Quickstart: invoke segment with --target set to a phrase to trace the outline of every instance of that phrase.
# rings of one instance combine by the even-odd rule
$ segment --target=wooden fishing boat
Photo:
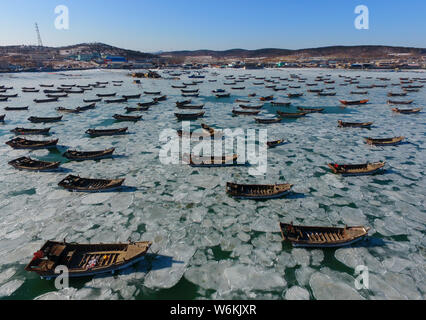
[[[254,97],[258,94],[254,93],[252,93],[247,96],[251,97]]]
[[[243,90],[246,88],[242,86],[240,87],[231,87],[231,89],[236,90]]]
[[[356,100],[352,101],[344,100],[339,100],[340,102],[341,103],[345,105],[357,105],[366,104],[369,100],[367,99],[363,99],[365,100]]]
[[[184,93],[198,93],[199,91],[199,89],[190,90],[188,89],[189,90],[181,89],[181,92]]]
[[[137,103],[138,106],[141,107],[148,107],[156,104],[159,102],[152,100],[154,101],[148,102]]]
[[[81,89],[80,90],[70,89],[66,89],[63,91],[69,94],[82,94],[86,91]]]
[[[0,115],[0,122],[4,122],[5,118],[5,115]]]
[[[46,94],[52,94],[63,93],[64,91],[64,89],[47,89],[42,91]]]
[[[350,94],[356,94],[359,95],[357,94],[362,95],[368,94],[368,91],[351,91]]]
[[[374,162],[376,163],[354,164],[348,164],[340,165],[336,163],[329,163],[328,165],[332,170],[335,174],[340,174],[343,176],[349,176],[368,175],[373,174],[377,172],[382,169],[385,165],[385,162]]]
[[[318,95],[321,96],[335,96],[336,94],[336,92],[319,92]]]
[[[302,87],[299,85],[289,85],[289,88],[298,89]]]
[[[303,96],[303,93],[290,93],[286,95],[290,98],[297,98]]]
[[[239,103],[237,102],[244,103],[250,103],[250,100],[242,99],[236,99],[235,102],[236,102]]]
[[[255,121],[258,123],[267,124],[278,123],[282,121],[282,118],[255,118]]]
[[[178,89],[183,89],[188,87],[185,85],[173,85],[170,87]]]
[[[423,109],[421,108],[404,109],[395,108],[392,108],[392,111],[397,113],[406,114],[413,114],[418,113]]]
[[[103,93],[105,94],[97,93],[99,94],[95,94],[99,97],[115,97],[116,95],[116,93]]]
[[[368,236],[369,228],[362,226],[356,226],[350,227],[346,226],[343,228],[336,227],[304,226],[294,226],[292,222],[291,224],[280,223],[280,227],[283,240],[291,243],[295,247],[314,247],[318,248],[346,246],[361,240]]]
[[[97,108],[96,107],[96,103],[94,103],[84,106],[78,107],[76,108],[80,111],[85,111],[93,109]]]
[[[17,169],[23,170],[38,171],[50,171],[58,169],[60,165],[60,162],[48,162],[36,160],[32,159],[28,157],[23,157],[16,159],[9,162],[7,163]]]
[[[288,194],[293,186],[292,184],[286,184],[264,185],[239,184],[227,182],[226,189],[227,194],[236,198],[243,199],[250,199],[263,200],[277,198],[281,197]]]
[[[127,99],[125,98],[121,98],[117,99],[105,100],[104,102],[108,104],[111,103],[120,103],[127,102]]]
[[[104,129],[100,130],[96,129],[88,129],[86,132],[86,134],[90,135],[92,137],[106,136],[119,135],[125,134],[128,128],[126,126],[125,128],[111,129]]]
[[[33,123],[47,123],[58,122],[62,120],[63,116],[55,117],[39,117],[31,116],[33,117],[29,117],[28,120]]]
[[[176,118],[178,118],[178,120],[194,120],[204,116],[205,114],[205,112],[199,112],[197,113],[175,113]]]
[[[238,157],[237,153],[231,156],[215,157],[209,157],[197,156],[185,154],[182,159],[187,163],[193,167],[204,167],[227,166],[231,166],[235,165],[235,161],[236,161]]]
[[[33,101],[36,103],[43,103],[56,102],[58,101],[58,97],[54,97],[56,98],[39,99],[34,99]]]
[[[322,93],[324,89],[308,89],[307,92],[314,93]]]
[[[121,187],[125,179],[94,179],[82,178],[78,176],[68,175],[67,177],[58,183],[58,185],[70,191],[89,192],[96,192],[109,191],[114,190]]]
[[[281,139],[279,140],[267,142],[267,144],[268,148],[272,148],[285,144],[285,140],[283,139]]]
[[[189,105],[177,106],[177,108],[182,109],[202,109],[204,108],[204,104],[198,105],[191,105],[187,104]]]
[[[29,110],[29,107],[27,106],[25,107],[5,107],[4,110],[9,111],[24,111]]]
[[[215,95],[217,96],[215,97],[220,98],[225,98],[230,97],[230,93],[219,93]]]
[[[190,98],[189,100],[179,101],[176,102],[176,106],[181,106],[186,105],[191,103],[192,101]]]
[[[17,128],[11,130],[11,132],[16,134],[17,135],[48,135],[51,128],[36,129],[32,129],[22,128],[17,127]]]
[[[274,96],[272,95],[270,96],[264,97],[260,97],[260,101],[269,101],[274,100]]]
[[[141,242],[131,242],[127,244],[83,244],[48,241],[34,255],[32,259],[25,268],[26,271],[35,272],[44,279],[49,280],[58,276],[59,274],[55,272],[55,268],[60,265],[67,267],[69,277],[76,277],[91,276],[99,274],[111,273],[112,274],[116,271],[124,269],[142,260],[148,251],[152,243],[147,241]]]
[[[290,106],[291,104],[291,102],[282,102],[276,101],[278,102],[271,101],[271,103],[270,101],[271,105],[276,106]]]
[[[406,92],[398,93],[394,93],[390,92],[386,95],[389,97],[396,96],[406,96],[407,94]]]
[[[144,94],[149,95],[161,95],[161,91],[144,91]]]
[[[141,94],[136,94],[134,95],[122,95],[123,98],[128,99],[139,99],[141,96]]]
[[[404,104],[405,105],[411,104],[414,100],[402,101],[389,100],[388,99],[387,104],[392,105]]]
[[[68,97],[68,93],[61,93],[59,94],[46,94],[46,97],[51,98],[63,98]]]
[[[37,93],[41,91],[38,89],[22,89],[22,92],[25,93]]]
[[[130,116],[117,114],[113,115],[114,116],[112,117],[118,121],[134,121],[134,122],[138,121],[142,119],[142,116]]]
[[[402,136],[399,137],[385,138],[376,139],[372,138],[364,138],[365,142],[370,145],[379,146],[391,146],[399,144],[406,138]]]
[[[150,107],[148,106],[144,107],[126,107],[125,109],[127,113],[141,111],[148,111]]]
[[[307,112],[291,113],[287,113],[279,111],[277,111],[277,114],[282,118],[299,118],[307,115],[308,114]]]
[[[57,143],[58,143],[59,139],[44,141],[38,141],[28,140],[18,137],[11,140],[5,143],[14,149],[40,149],[56,147]]]
[[[297,109],[303,112],[310,113],[320,113],[324,111],[324,108],[311,108],[297,107]]]
[[[167,95],[165,95],[158,97],[154,97],[153,100],[153,102],[158,103],[156,102],[163,101],[167,100]]]
[[[87,160],[96,160],[103,159],[109,157],[111,157],[115,150],[115,148],[110,148],[110,149],[99,151],[88,151],[84,152],[84,151],[69,150],[64,153],[63,156],[70,160],[82,161]]]
[[[0,97],[5,98],[13,98],[18,97],[18,94],[1,94]]]
[[[55,86],[52,84],[39,84],[39,86],[44,88],[44,87],[48,88],[53,87]]]
[[[343,122],[342,120],[338,120],[338,127],[350,127],[365,128],[369,128],[374,123],[372,122],[362,122],[358,123],[348,122]]]
[[[72,113],[80,113],[80,112],[79,108],[71,109],[62,107],[58,107],[55,109],[59,112]]]
[[[258,110],[262,108],[263,107],[263,103],[262,105],[257,105],[253,106],[241,104],[239,106],[243,109],[254,110]]]
[[[185,93],[181,93],[181,96],[186,97],[198,97],[199,95],[199,93],[190,93],[192,94]]]
[[[272,89],[277,92],[280,91],[285,91],[288,89],[284,87],[278,87],[280,88],[276,87]]]
[[[232,110],[232,113],[236,115],[256,115],[260,113],[260,111],[245,111],[235,110],[236,109]]]

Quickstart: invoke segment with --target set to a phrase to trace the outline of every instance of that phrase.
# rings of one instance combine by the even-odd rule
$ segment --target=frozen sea
[[[206,79],[192,79],[185,73],[180,80],[141,79],[141,85],[134,84],[127,71],[78,71],[63,73],[29,73],[0,75],[0,85],[13,86],[6,94],[18,93],[18,97],[0,103],[0,114],[6,113],[6,121],[0,128],[0,299],[424,299],[426,294],[425,233],[426,228],[425,197],[425,112],[415,115],[398,115],[391,112],[386,93],[400,91],[399,77],[426,78],[425,72],[382,72],[312,69],[218,70],[206,69]],[[219,168],[193,168],[184,164],[165,165],[160,162],[159,155],[162,145],[158,137],[165,128],[180,129],[182,125],[175,118],[175,101],[185,99],[171,84],[201,80],[199,98],[193,98],[194,103],[205,103],[206,117],[191,123],[194,129],[204,122],[216,128],[268,129],[268,140],[287,139],[288,143],[268,151],[266,175],[251,177],[246,166]],[[153,241],[152,252],[144,261],[113,276],[101,276],[71,280],[69,289],[56,290],[53,281],[41,280],[37,275],[24,271],[25,266],[46,240],[64,240],[72,242],[120,242],[146,240]],[[310,225],[364,225],[370,227],[369,240],[344,248],[322,250],[294,248],[281,242],[278,221]],[[78,114],[64,114],[64,121],[51,124],[32,124],[26,120],[30,116],[55,116],[58,105],[69,108],[85,105],[82,100],[94,98],[96,93],[136,94],[145,91],[161,91],[168,99],[142,113],[143,121],[132,123],[116,123],[111,117],[116,113],[124,114],[124,107],[151,100],[151,95],[122,104],[97,103],[97,108]],[[251,116],[232,116],[236,98],[246,99],[251,92],[264,96],[274,94],[277,99],[287,101],[286,92],[304,92],[303,98],[291,99],[292,107],[276,107],[266,104],[260,115],[274,115],[276,110],[295,112],[297,107],[325,107],[324,113],[271,125],[257,124]],[[301,88],[275,92],[253,82],[263,81],[250,78],[233,86],[246,86],[245,90],[232,90],[224,76],[250,74],[254,77],[288,77],[292,73],[300,74],[310,84],[319,75],[336,80],[335,84],[317,84],[321,88],[333,86],[337,96],[321,97],[307,91],[305,83],[279,81],[278,87],[301,84]],[[294,183],[294,193],[285,198],[266,201],[236,200],[225,195],[225,186],[228,181],[243,183]],[[16,127],[51,127],[51,137],[60,138],[57,150],[15,151],[4,143],[15,136],[9,131]],[[92,178],[126,178],[124,190],[92,194],[67,192],[56,185],[69,173]],[[106,89],[96,89],[60,99],[57,103],[35,104],[32,99],[45,97],[40,93],[22,93],[21,87],[36,87],[40,84],[84,84],[109,81]],[[327,167],[327,162],[359,163],[380,160],[387,161],[385,172],[371,176],[345,178],[332,174]],[[23,155],[38,159],[62,161],[63,171],[52,173],[34,173],[14,170],[7,162]],[[115,146],[115,158],[98,161],[71,162],[60,155],[67,149],[100,150]],[[89,127],[129,127],[129,135],[91,138],[84,133]],[[405,136],[407,142],[398,146],[370,147],[362,141],[365,136],[376,137]],[[361,265],[368,267],[368,288],[355,289],[356,268]],[[375,121],[371,129],[339,129],[337,119],[354,122]],[[357,89],[356,84],[340,86],[345,80],[338,75],[357,77],[360,85],[387,84],[388,88]],[[394,100],[414,99],[413,106],[425,107],[426,89],[422,89]],[[342,107],[338,99],[357,100],[364,97],[370,99],[369,105]],[[222,87],[232,93],[230,98],[216,99],[210,91]],[[29,111],[4,112],[5,106],[30,106]],[[349,95],[350,91],[369,91],[369,95]],[[113,80],[124,82],[121,87],[111,85]],[[379,81],[377,77],[388,77],[391,81]],[[28,139],[47,139],[32,136]]]

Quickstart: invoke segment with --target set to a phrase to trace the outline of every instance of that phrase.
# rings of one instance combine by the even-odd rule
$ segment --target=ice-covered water
[[[215,83],[205,80],[199,86],[201,95],[193,103],[205,103],[206,115],[203,121],[216,128],[268,128],[268,140],[288,139],[287,144],[268,151],[268,170],[264,177],[250,176],[246,167],[210,168],[192,168],[186,165],[164,165],[159,160],[159,135],[164,128],[180,129],[174,116],[176,100],[183,100],[178,89],[171,88],[171,84],[191,81],[184,75],[181,81],[144,79],[141,86],[135,85],[125,71],[91,71],[62,74],[17,74],[0,76],[0,85],[13,86],[19,97],[0,103],[0,114],[6,113],[6,122],[0,125],[0,299],[138,299],[142,298],[175,299],[336,299],[423,299],[426,291],[425,236],[425,123],[424,112],[417,115],[394,115],[387,104],[387,92],[402,90],[390,84],[399,81],[399,77],[425,77],[425,73],[407,72],[374,72],[327,70],[220,70]],[[79,242],[110,242],[148,240],[153,241],[152,251],[158,254],[116,275],[72,280],[70,288],[57,291],[52,283],[22,270],[45,240],[63,240]],[[331,74],[337,96],[321,97],[307,92],[304,84],[290,92],[306,92],[302,98],[294,99],[291,108],[265,105],[261,115],[273,115],[277,110],[294,112],[297,107],[324,107],[326,112],[295,120],[286,120],[279,124],[263,125],[254,122],[253,117],[233,116],[234,100],[255,92],[259,95],[274,95],[286,101],[286,91],[277,91],[253,84],[253,78],[242,83],[246,90],[232,90],[223,75],[232,74],[287,78],[292,73],[299,73],[311,83],[317,75]],[[278,221],[315,225],[365,225],[371,227],[370,240],[348,248],[320,250],[296,249],[281,243]],[[34,125],[25,120],[30,116],[53,116],[58,105],[69,108],[84,105],[82,99],[94,98],[96,93],[136,94],[144,91],[161,91],[169,99],[141,113],[144,120],[136,123],[116,123],[111,119],[114,113],[124,113],[124,106],[136,106],[137,99],[121,105],[98,103],[96,109],[79,114],[64,114],[64,122]],[[295,193],[289,197],[261,202],[236,200],[225,195],[226,181],[246,183],[293,183]],[[18,127],[52,127],[52,137],[59,138],[59,150],[17,151],[3,143],[13,137],[9,130]],[[68,173],[89,177],[126,178],[124,191],[98,194],[70,193],[58,188],[57,183]],[[37,87],[40,83],[88,85],[97,81],[111,81],[106,89],[98,89],[60,99],[58,103],[34,104],[33,99],[45,95],[21,92],[21,87]],[[330,173],[326,165],[330,161],[353,163],[380,160],[387,161],[387,171],[380,175],[343,178]],[[378,83],[377,77],[389,77],[388,88],[369,89],[367,105],[341,108],[338,99],[358,99],[350,93],[356,86],[338,86],[344,80],[339,75],[359,76],[360,84]],[[43,160],[61,160],[65,172],[33,173],[13,170],[6,162],[24,155]],[[90,151],[116,147],[116,157],[99,161],[71,162],[60,156],[69,147]],[[84,133],[88,127],[128,127],[130,135],[89,139]],[[379,137],[406,136],[408,143],[393,147],[369,147],[362,141],[365,136]],[[355,267],[365,265],[369,270],[369,289],[355,290]],[[337,129],[337,119],[348,121],[375,121],[372,129]],[[426,102],[425,88],[407,95],[420,107]],[[210,91],[217,88],[224,88],[232,93],[231,98],[217,100]],[[5,106],[30,106],[30,111],[2,112]],[[111,80],[124,80],[123,87],[112,87]],[[193,120],[194,129],[201,123]],[[140,100],[149,101],[151,97],[145,96]]]

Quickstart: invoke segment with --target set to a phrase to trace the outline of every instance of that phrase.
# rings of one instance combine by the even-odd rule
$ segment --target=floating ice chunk
[[[15,279],[2,285],[0,288],[0,297],[7,296],[9,296],[19,289],[24,282],[23,280],[19,280]]]
[[[12,268],[10,268],[6,270],[1,272],[0,275],[0,284],[4,283],[5,282],[13,276],[16,272],[16,270]]]
[[[310,261],[310,254],[308,250],[300,248],[294,248],[291,253],[293,257],[297,264],[304,266],[305,266],[309,265]]]
[[[298,286],[294,286],[287,290],[287,291],[285,295],[285,299],[288,300],[309,300],[310,296],[309,292],[305,289]]]
[[[243,232],[239,232],[237,235],[237,236],[241,241],[246,242],[250,240],[250,235],[247,235],[249,234]]]
[[[307,286],[309,282],[311,276],[315,271],[315,270],[308,266],[303,266],[297,269],[296,268],[295,274],[297,281],[300,286]]]
[[[110,197],[111,199],[111,193],[94,193],[86,196],[82,199],[81,203],[85,205],[89,205],[98,204],[106,202]]]
[[[390,271],[398,273],[402,272],[403,270],[407,268],[411,268],[415,266],[411,261],[397,257],[390,257],[392,258],[385,259],[382,263],[384,267],[385,268]]]
[[[209,261],[204,264],[200,266],[194,267],[190,267],[185,273],[185,278],[189,281],[205,289],[212,289],[217,291],[222,288],[221,292],[222,291],[227,289],[228,287],[227,283],[224,278],[223,274],[225,269],[231,266],[231,261],[221,260],[223,261]]]
[[[324,258],[324,252],[321,250],[312,250],[311,253],[311,264],[314,266],[319,266],[323,260]]]
[[[257,219],[250,225],[251,229],[255,231],[266,232],[280,232],[279,223],[278,225],[278,220],[273,219],[262,216]]]
[[[173,247],[167,248],[157,253],[160,255],[152,264],[152,269],[148,274],[145,279],[144,285],[149,288],[171,288],[180,280],[187,266],[189,261],[195,252],[195,248],[180,244]]]
[[[377,231],[385,236],[389,236],[405,234],[409,234],[409,233],[404,222],[402,217],[390,216],[389,216],[382,219],[375,219],[374,222],[374,226]]]
[[[314,297],[318,300],[359,300],[364,299],[355,289],[351,287],[347,284],[340,281],[337,281],[329,276],[320,272],[316,272],[310,277],[309,284],[313,292]]]
[[[375,297],[384,298],[394,300],[406,299],[413,300],[422,299],[422,295],[418,291],[415,283],[412,278],[407,275],[390,272],[386,272],[383,277],[381,275],[380,277],[372,273],[369,274],[369,289],[373,292]]]
[[[345,206],[340,209],[342,210],[339,210],[339,214],[342,219],[346,225],[364,225],[368,223],[368,222],[365,216],[362,211],[363,210],[357,209],[356,209]]]

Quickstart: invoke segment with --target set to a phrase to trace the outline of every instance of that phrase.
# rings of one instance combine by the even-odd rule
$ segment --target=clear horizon
[[[261,2],[235,0],[230,3],[222,0],[201,3],[195,0],[183,0],[179,2],[170,0],[156,1],[143,1],[127,0],[125,5],[109,0],[94,0],[87,2],[80,0],[68,1],[48,0],[38,3],[28,0],[3,3],[0,24],[0,45],[37,45],[37,38],[34,23],[38,23],[44,46],[55,47],[86,43],[99,42],[122,48],[146,52],[193,50],[215,50],[220,51],[238,48],[250,50],[268,48],[291,49],[291,50],[332,46],[378,45],[426,48],[426,23],[423,16],[426,11],[426,1],[410,0],[403,3],[393,0],[385,2],[379,0],[349,1],[329,0],[318,2],[303,0],[297,2],[272,0]],[[362,4],[369,8],[369,30],[358,30],[354,27],[355,7]],[[54,11],[58,5],[66,5],[69,9],[70,30],[56,30],[54,21],[58,15]]]

